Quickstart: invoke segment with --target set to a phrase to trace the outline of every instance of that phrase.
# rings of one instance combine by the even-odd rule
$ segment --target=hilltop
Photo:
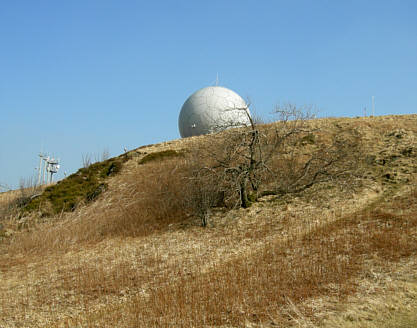
[[[330,141],[339,136],[343,152],[336,171],[326,172],[330,177],[296,190],[273,188],[272,183],[265,183],[255,198],[250,194],[250,205],[246,208],[224,204],[211,208],[207,226],[203,226],[186,201],[195,190],[186,170],[197,161],[192,155],[216,143],[216,135],[194,137],[140,147],[114,158],[84,168],[57,184],[22,200],[18,191],[0,194],[1,217],[0,248],[0,327],[7,327],[347,327],[409,327],[417,325],[417,115],[316,119],[307,122],[310,132],[302,136],[295,152],[296,158],[324,150]],[[345,149],[352,135],[356,141],[355,148]],[[278,159],[273,164],[284,171]],[[264,128],[280,126],[273,122]]]

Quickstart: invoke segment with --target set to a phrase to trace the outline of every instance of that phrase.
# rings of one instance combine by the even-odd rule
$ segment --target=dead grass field
[[[181,207],[176,202],[184,187],[177,171],[181,158],[168,159],[161,164],[155,163],[139,164],[140,159],[148,153],[170,149],[183,150],[195,143],[209,141],[210,136],[193,138],[150,146],[132,151],[132,158],[124,164],[121,174],[110,178],[108,190],[94,202],[51,218],[26,219],[23,226],[16,219],[2,218],[2,224],[11,232],[0,240],[0,327],[369,327],[415,327],[417,321],[417,115],[346,119],[324,119],[311,122],[321,127],[324,133],[335,133],[348,127],[358,129],[362,134],[365,147],[364,155],[372,160],[371,168],[360,177],[357,189],[349,191],[329,184],[317,185],[302,193],[281,198],[266,195],[248,209],[215,210],[207,228],[200,227],[198,222],[186,217]],[[158,198],[169,186],[170,198]],[[0,194],[0,202],[10,199],[10,195]]]

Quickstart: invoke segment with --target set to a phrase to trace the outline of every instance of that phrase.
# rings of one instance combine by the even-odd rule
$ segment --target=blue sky
[[[276,104],[290,102],[300,105],[314,105],[322,116],[362,116],[364,107],[371,108],[371,97],[375,96],[376,115],[417,113],[417,1],[337,1],[333,0],[287,1],[180,1],[78,0],[66,1],[0,1],[0,184],[17,187],[20,179],[34,176],[38,160],[37,154],[41,150],[61,159],[62,166],[57,178],[75,172],[82,164],[82,154],[100,154],[105,148],[113,156],[142,145],[179,138],[177,119],[182,105],[189,95],[200,88],[214,84],[218,72],[221,85],[230,88],[251,101],[252,107],[259,115],[268,116]]]

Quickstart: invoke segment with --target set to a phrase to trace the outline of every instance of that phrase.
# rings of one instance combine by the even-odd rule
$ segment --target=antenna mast
[[[48,157],[47,166],[47,171],[49,174],[50,175],[46,178],[48,179],[47,183],[49,183],[49,184],[53,182],[53,174],[58,172],[59,167],[60,167],[58,159],[51,158],[49,159]]]
[[[39,186],[41,183],[41,179],[42,165],[43,161],[42,163],[43,157],[44,156],[41,151],[38,156],[39,156],[39,160],[38,175],[38,180],[37,185]]]
[[[46,184],[49,184],[53,182],[53,174],[57,173],[60,167],[59,160],[46,155],[46,153],[39,152],[41,153],[38,154],[39,158],[38,177],[38,186]]]
[[[375,98],[376,97],[372,96],[372,116],[375,116]]]

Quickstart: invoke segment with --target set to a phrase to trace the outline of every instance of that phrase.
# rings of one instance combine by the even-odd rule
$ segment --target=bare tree
[[[207,189],[208,184],[201,181],[207,180],[207,175],[211,176],[212,182],[216,181],[217,194],[223,195],[225,206],[246,208],[261,195],[266,193],[281,194],[300,191],[310,187],[314,184],[336,178],[352,170],[355,165],[354,160],[345,160],[352,154],[352,150],[359,145],[358,138],[353,132],[346,136],[335,135],[329,143],[316,143],[316,139],[320,131],[309,121],[314,117],[308,109],[300,109],[293,105],[287,104],[276,108],[275,113],[278,117],[278,121],[273,124],[265,125],[258,125],[251,116],[248,107],[233,109],[243,111],[248,118],[249,126],[230,129],[213,135],[206,144],[201,145],[196,151],[200,168],[204,173],[204,179],[198,175],[194,177],[195,182],[200,180],[201,189]],[[306,151],[306,145],[311,147]],[[208,190],[200,190],[201,193]],[[212,204],[214,200],[207,202]],[[232,123],[229,127],[234,127]]]
[[[360,137],[355,130],[346,130],[338,134],[331,136],[328,141],[319,140],[321,131],[316,129],[304,129],[302,133],[286,140],[282,147],[279,147],[271,160],[270,166],[273,179],[272,190],[266,191],[278,194],[296,193],[311,187],[316,184],[329,181],[335,182],[345,180],[340,178],[355,174],[360,167],[361,142]]]
[[[229,110],[236,113],[239,118],[238,122],[220,122],[221,126],[217,126],[213,128],[216,131],[223,130],[223,132],[212,135],[207,144],[200,145],[199,149],[193,150],[198,153],[198,161],[206,175],[211,175],[217,182],[218,193],[224,197],[224,205],[231,207],[250,207],[251,199],[256,198],[262,175],[268,168],[265,161],[267,158],[264,153],[266,144],[264,139],[260,132],[258,125],[250,114],[248,106],[240,108],[232,108]],[[242,117],[246,117],[247,126],[242,126]]]
[[[108,149],[109,148],[104,148],[102,152],[100,153],[96,153],[94,156],[94,163],[105,161],[109,159],[110,157],[110,153]]]
[[[106,148],[102,151],[101,156],[101,161],[105,161],[109,159],[110,159],[110,153],[108,149],[109,148]]]
[[[214,171],[206,167],[200,168],[195,166],[191,168],[191,174],[185,177],[187,189],[186,187],[184,198],[185,202],[185,206],[188,210],[191,213],[199,219],[202,226],[206,226],[209,221],[212,208],[219,205],[223,198],[221,190],[221,186],[219,186],[219,182],[221,182]]]
[[[92,153],[88,153],[82,154],[82,164],[83,168],[87,168],[91,165],[95,163],[105,161],[109,159],[110,159],[110,153],[107,147],[100,153],[94,153],[94,162],[93,159],[93,155]]]
[[[91,160],[92,155],[89,153],[85,153],[87,154],[82,154],[82,162],[83,168],[88,168],[92,163],[92,158]]]

